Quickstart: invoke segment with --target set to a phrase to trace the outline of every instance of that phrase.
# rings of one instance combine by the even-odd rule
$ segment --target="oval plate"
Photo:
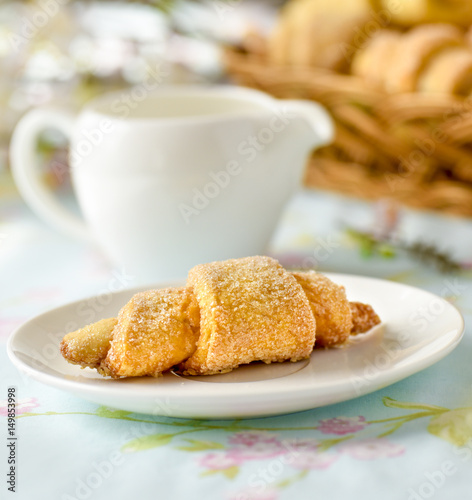
[[[402,284],[376,279],[350,275],[326,274],[334,281],[345,286],[350,300],[372,304],[383,323],[366,334],[353,337],[347,346],[334,349],[315,349],[309,359],[298,363],[254,364],[243,366],[228,374],[199,377],[181,377],[171,372],[159,378],[143,377],[114,380],[102,377],[93,370],[80,368],[65,361],[59,351],[59,344],[64,334],[103,318],[116,316],[120,309],[138,289],[127,290],[88,298],[62,306],[31,319],[16,330],[9,338],[7,349],[9,357],[19,370],[39,381],[97,403],[133,412],[184,418],[237,418],[266,416],[306,410],[347,400],[372,392],[396,382],[430,366],[448,354],[457,346],[463,335],[464,323],[459,311],[445,300],[428,292]],[[181,282],[159,286],[182,286]]]

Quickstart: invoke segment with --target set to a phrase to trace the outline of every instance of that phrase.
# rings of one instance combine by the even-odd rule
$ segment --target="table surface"
[[[472,457],[472,362],[472,332],[467,331],[459,347],[439,363],[409,378],[371,394],[339,404],[285,416],[235,421],[195,421],[133,414],[99,406],[21,376],[7,358],[5,347],[9,334],[24,321],[41,312],[79,298],[103,292],[121,271],[110,267],[96,249],[61,236],[41,223],[10,189],[1,193],[0,212],[0,433],[3,440],[0,467],[2,473],[1,498],[33,499],[176,498],[262,500],[320,498],[340,499],[349,498],[376,499],[469,498]],[[285,265],[316,264],[319,270],[369,275],[407,283],[448,297],[469,321],[472,275],[468,269],[452,277],[402,255],[387,259],[379,255],[365,258],[345,236],[345,226],[355,224],[369,230],[378,215],[371,205],[323,193],[300,193],[288,208],[270,249]],[[466,264],[471,227],[468,221],[404,211],[397,231],[407,239],[431,237],[437,242],[447,242],[448,249]],[[7,387],[17,387],[17,486],[15,495],[7,491]]]

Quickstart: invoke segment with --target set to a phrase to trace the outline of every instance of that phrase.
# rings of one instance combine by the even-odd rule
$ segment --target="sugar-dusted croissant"
[[[68,362],[97,369],[102,375],[121,377],[149,375],[157,376],[176,365],[181,372],[190,375],[204,375],[227,372],[239,366],[253,361],[276,362],[288,360],[295,361],[309,357],[315,344],[326,347],[342,344],[353,334],[365,332],[381,321],[369,305],[348,302],[343,286],[336,285],[326,277],[316,272],[288,272],[274,259],[267,257],[250,257],[200,265],[191,269],[186,288],[170,288],[138,293],[123,307],[117,318],[103,320],[66,335],[61,343],[61,352]]]

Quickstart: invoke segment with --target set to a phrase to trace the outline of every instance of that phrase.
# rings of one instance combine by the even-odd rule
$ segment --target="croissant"
[[[391,23],[409,26],[425,23],[432,23],[447,22],[468,27],[472,22],[472,10],[470,7],[470,0],[396,0],[393,2],[390,0],[378,0],[380,9],[391,14]]]
[[[472,89],[472,51],[462,30],[456,26],[449,24],[425,24],[404,32],[381,30],[363,47],[355,54],[351,66],[352,74],[363,78],[366,82],[390,92],[428,92],[468,95]]]
[[[328,69],[339,70],[344,70],[353,49],[356,44],[355,41],[373,19],[373,14],[369,0],[292,0],[286,4],[272,34],[268,41],[268,56],[269,62],[278,65],[301,66],[315,66]]]
[[[418,89],[423,92],[438,92],[468,96],[472,91],[472,50],[468,47],[455,47],[441,52],[429,65],[425,70],[418,84]]]
[[[368,83],[381,88],[384,84],[383,80],[391,67],[392,58],[396,51],[398,43],[402,36],[399,32],[385,29],[380,31],[372,37],[365,49],[357,52],[352,62],[351,69],[352,74],[361,77]]]
[[[350,335],[366,332],[381,321],[370,305],[348,302],[344,288],[315,271],[289,273],[273,258],[257,256],[199,265],[190,270],[186,287],[153,290],[136,294],[121,310],[117,318],[108,318],[66,335],[61,342],[61,352],[68,362],[95,369],[104,376],[110,375],[115,378],[147,375],[158,376],[175,366],[185,375],[205,375],[229,372],[240,365],[258,361],[267,363],[300,360],[309,357],[315,344],[326,348],[346,343]]]
[[[455,26],[448,24],[425,24],[417,27],[406,33],[401,36],[392,59],[390,59],[391,65],[385,76],[386,79],[385,84],[387,90],[393,92],[412,92],[416,89],[418,79],[424,69],[433,58],[442,50],[449,47],[464,44],[464,36],[461,30]]]

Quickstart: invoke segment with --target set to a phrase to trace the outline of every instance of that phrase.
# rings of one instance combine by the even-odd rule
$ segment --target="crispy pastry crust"
[[[472,91],[472,51],[470,47],[455,47],[444,50],[435,57],[426,68],[419,81],[419,90],[425,92],[436,92],[462,95],[466,96]]]
[[[315,341],[316,323],[306,296],[297,281],[274,259],[259,256],[195,266],[189,273],[188,285],[193,287],[200,309],[200,336],[195,353],[187,360],[181,364],[180,368],[185,374],[200,375],[228,372],[239,365],[258,360],[268,363],[288,360],[295,361],[308,357],[311,352]]]
[[[386,85],[386,89],[390,91],[411,92],[415,90],[419,76],[430,60],[431,60],[442,50],[447,47],[457,46],[463,43],[463,35],[460,29],[452,25],[446,24],[430,24],[417,27],[403,36],[397,44],[397,48],[387,75]]]
[[[289,360],[296,361],[309,356],[316,340],[317,345],[328,347],[344,343],[350,335],[366,332],[381,321],[371,306],[355,302],[349,304],[343,287],[337,285],[323,275],[315,272],[288,273],[273,259],[266,257],[253,257],[196,266],[189,274],[188,287],[153,290],[135,295],[120,311],[118,318],[105,319],[66,335],[61,343],[61,352],[67,361],[85,367],[93,368],[103,375],[117,377],[151,375],[156,376],[178,364],[181,371],[192,376],[227,372],[240,365],[258,360],[268,363]]]
[[[110,347],[110,342],[113,336],[113,331],[117,322],[117,318],[108,318],[89,325],[79,330],[70,333],[65,336],[61,342],[60,349],[63,356],[67,361],[73,364],[77,364],[83,367],[98,368],[103,359],[105,358]]]
[[[381,30],[371,38],[366,47],[358,51],[354,57],[351,67],[352,73],[363,78],[368,82],[377,87],[382,88],[384,83],[383,80],[388,71],[398,43],[402,35],[396,31],[390,30]]]
[[[328,347],[344,343],[349,337],[352,327],[352,321],[351,312],[344,288],[334,283],[325,276],[314,271],[307,272],[293,272],[294,276],[303,289],[309,301],[313,313],[315,317],[317,326],[316,345],[322,347]]]
[[[155,290],[136,294],[120,311],[109,351],[101,366],[102,372],[115,377],[149,375],[157,376],[190,356],[196,348],[196,344],[199,334],[199,318],[198,307],[190,288],[169,288],[167,289]]]
[[[361,333],[365,333],[375,326],[381,323],[379,316],[375,313],[374,309],[370,305],[357,302],[350,302],[349,304],[351,309],[353,326],[351,331],[351,335],[356,335]]]

